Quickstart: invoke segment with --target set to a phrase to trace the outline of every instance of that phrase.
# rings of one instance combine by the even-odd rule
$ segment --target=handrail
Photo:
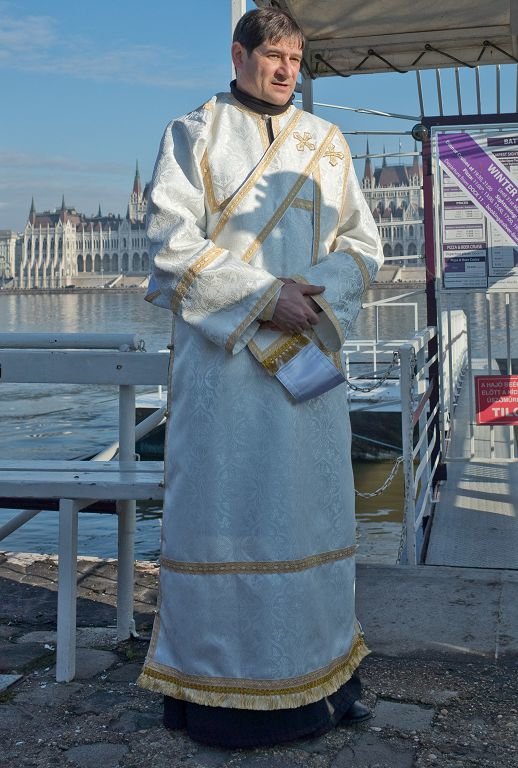
[[[107,334],[103,333],[11,333],[0,333],[0,349],[117,349],[123,351],[143,350],[143,343],[136,334],[114,333]]]
[[[422,562],[423,554],[424,527],[432,517],[438,467],[444,454],[445,435],[453,423],[452,415],[457,399],[457,390],[461,383],[467,355],[467,340],[466,317],[462,311],[448,312],[447,323],[442,322],[443,329],[440,335],[436,327],[429,326],[416,333],[413,338],[399,347],[400,368],[401,412],[404,478],[404,505],[403,538],[405,546],[400,558],[412,565]],[[434,397],[438,382],[431,377],[437,363],[439,368],[440,386],[440,398]],[[439,351],[431,356],[428,351],[428,345],[435,337],[439,338]]]

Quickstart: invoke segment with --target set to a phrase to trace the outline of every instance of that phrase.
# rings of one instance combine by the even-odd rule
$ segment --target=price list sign
[[[439,162],[440,184],[440,209],[442,224],[442,261],[443,283],[445,288],[489,288],[496,286],[503,290],[518,290],[518,134],[505,131],[472,134],[468,131],[438,132],[436,149]]]

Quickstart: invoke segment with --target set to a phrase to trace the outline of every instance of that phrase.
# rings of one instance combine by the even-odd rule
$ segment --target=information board
[[[476,421],[480,425],[518,425],[518,376],[513,375],[499,376],[482,376],[474,376],[475,384]]]
[[[518,291],[518,126],[501,128],[489,127],[485,129],[458,127],[437,130],[435,136],[435,151],[437,160],[439,188],[440,252],[444,288],[460,289],[479,288]]]

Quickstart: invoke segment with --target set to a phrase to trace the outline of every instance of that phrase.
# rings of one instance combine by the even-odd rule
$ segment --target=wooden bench
[[[163,385],[167,383],[168,356],[160,353],[144,353],[138,349],[121,351],[103,348],[107,337],[102,334],[98,342],[88,335],[89,346],[98,343],[102,348],[87,349],[77,348],[79,335],[60,334],[58,348],[16,348],[16,334],[9,334],[9,349],[3,349],[0,336],[0,397],[2,383],[45,383],[101,385],[113,384],[119,387],[119,447],[118,460],[105,461],[87,460],[7,460],[0,458],[0,506],[11,507],[26,505],[43,509],[53,507],[59,510],[57,647],[56,662],[56,680],[71,681],[75,677],[78,512],[96,502],[114,502],[118,520],[117,637],[125,640],[135,631],[133,616],[135,508],[136,500],[161,500],[163,496],[163,462],[139,462],[135,455],[135,385]]]

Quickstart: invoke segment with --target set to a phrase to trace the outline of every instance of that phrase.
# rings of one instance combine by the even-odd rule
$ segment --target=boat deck
[[[515,440],[512,426],[493,426],[493,440],[490,426],[476,426],[470,412],[468,381],[466,377],[455,413],[455,432],[447,453],[447,480],[440,488],[440,498],[435,509],[426,559],[426,565],[439,565],[486,568],[518,569],[518,461],[511,455]],[[470,428],[473,422],[475,455],[471,456]],[[473,370],[474,375],[487,374],[487,368]],[[495,363],[493,370],[499,370]]]

